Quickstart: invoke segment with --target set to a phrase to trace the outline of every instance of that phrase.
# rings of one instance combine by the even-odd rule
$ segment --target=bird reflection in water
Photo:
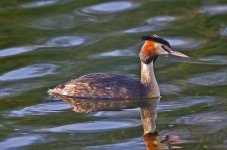
[[[146,147],[147,150],[158,150],[171,149],[171,142],[177,142],[178,138],[172,138],[172,136],[167,136],[164,138],[160,137],[158,133],[156,131],[156,125],[155,121],[157,116],[157,113],[156,108],[160,100],[160,97],[148,99],[132,100],[103,100],[105,99],[97,100],[79,99],[72,97],[68,96],[64,96],[59,94],[60,95],[54,95],[58,98],[69,104],[73,107],[73,111],[80,113],[84,113],[98,111],[108,111],[119,110],[123,109],[136,108],[140,107],[141,122],[143,126],[144,134],[144,140]]]
[[[182,148],[183,147],[175,146],[174,145],[180,144],[185,142],[181,140],[180,141],[179,136],[175,135],[168,135],[163,138],[158,134],[158,132],[154,131],[156,132],[150,133],[145,134],[143,138],[144,138],[144,140],[146,147],[147,150],[170,150],[178,148]]]

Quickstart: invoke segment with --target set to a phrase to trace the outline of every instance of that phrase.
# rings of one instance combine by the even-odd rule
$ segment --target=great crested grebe
[[[141,82],[124,76],[114,74],[102,73],[94,73],[82,76],[78,78],[63,84],[61,84],[54,88],[49,90],[48,93],[55,96],[60,95],[68,96],[77,98],[88,99],[136,99],[158,97],[160,96],[160,92],[155,76],[153,69],[153,65],[155,61],[159,55],[168,55],[166,54],[182,57],[188,57],[188,56],[179,52],[173,50],[170,45],[169,42],[160,37],[156,35],[151,36],[143,36],[142,38],[145,42],[142,47],[139,55],[141,62]]]

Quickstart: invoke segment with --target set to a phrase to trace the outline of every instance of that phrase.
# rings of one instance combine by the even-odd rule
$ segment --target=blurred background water
[[[75,0],[0,0],[0,103],[0,149],[24,149],[28,150],[37,149],[131,149],[145,149],[142,137],[143,130],[140,121],[139,109],[126,109],[119,111],[103,111],[87,113],[73,113],[71,106],[58,100],[51,100],[47,95],[46,91],[58,84],[88,73],[97,72],[115,73],[129,76],[138,79],[140,78],[140,67],[138,55],[142,42],[139,38],[143,35],[157,34],[167,39],[174,48],[192,57],[191,59],[184,59],[169,57],[159,57],[155,65],[156,76],[160,85],[162,98],[158,106],[157,130],[161,136],[172,135],[178,136],[182,142],[176,144],[175,148],[200,150],[205,149],[227,149],[227,104],[226,100],[227,96],[227,0],[130,0],[118,1],[96,0],[91,1]]]

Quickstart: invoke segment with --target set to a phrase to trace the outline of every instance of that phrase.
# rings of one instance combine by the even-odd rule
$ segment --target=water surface
[[[173,57],[159,57],[156,62],[155,67],[156,76],[160,86],[162,98],[157,108],[158,116],[156,120],[156,129],[159,134],[158,138],[173,137],[175,141],[172,149],[180,148],[185,150],[220,149],[227,149],[226,115],[227,111],[227,73],[226,69],[227,47],[227,3],[223,0],[198,0],[182,1],[177,0],[161,1],[147,1],[131,0],[115,1],[97,0],[93,1],[71,0],[28,0],[24,1],[0,1],[0,65],[0,115],[0,149],[4,150],[13,149],[24,149],[28,150],[43,149],[53,150],[62,149],[145,149],[145,144],[142,137],[143,131],[140,121],[139,108],[123,108],[116,110],[109,110],[85,113],[76,113],[70,105],[61,101],[49,98],[47,90],[61,83],[88,73],[99,72],[117,73],[140,79],[140,67],[138,55],[142,43],[140,36],[157,34],[167,39],[174,48],[189,55],[192,59],[184,59]]]

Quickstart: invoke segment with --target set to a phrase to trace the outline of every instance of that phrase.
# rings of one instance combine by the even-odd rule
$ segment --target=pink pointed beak
[[[168,51],[169,54],[174,56],[183,57],[190,58],[190,57],[180,52],[176,51],[175,51],[171,48],[167,46],[163,47],[163,48]]]
[[[169,50],[169,54],[174,56],[183,57],[190,58],[190,57],[180,52],[171,50],[170,52]]]

